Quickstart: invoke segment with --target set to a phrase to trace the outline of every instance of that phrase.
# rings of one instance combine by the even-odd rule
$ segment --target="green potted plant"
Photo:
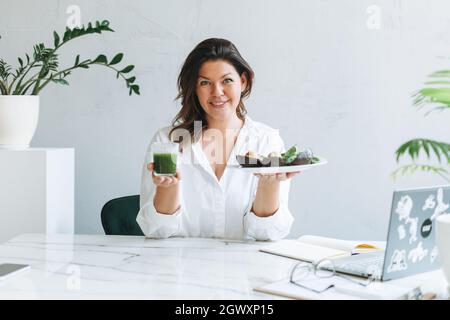
[[[395,179],[398,175],[407,174],[411,174],[417,171],[432,172],[442,177],[445,181],[450,182],[450,143],[422,138],[418,138],[405,142],[395,151],[397,163],[402,156],[409,155],[412,163],[400,167],[391,174]],[[413,105],[420,109],[427,107],[429,108],[426,115],[434,111],[442,111],[450,109],[450,70],[436,71],[430,75],[432,79],[424,84],[428,85],[413,94]],[[430,160],[433,153],[439,165],[425,163],[416,163],[422,153]]]
[[[82,59],[77,55],[72,66],[61,68],[58,61],[58,49],[77,38],[93,34],[100,34],[113,31],[109,26],[109,22],[105,20],[94,24],[90,23],[80,28],[75,27],[71,29],[67,27],[62,37],[54,30],[53,37],[53,46],[48,47],[41,43],[34,46],[32,55],[25,54],[24,58],[18,57],[19,66],[15,69],[0,56],[0,148],[7,149],[20,149],[27,148],[34,135],[37,126],[39,110],[39,93],[51,83],[63,85],[68,85],[67,77],[76,69],[88,69],[92,66],[99,65],[113,70],[118,78],[122,78],[125,82],[130,95],[135,94],[140,95],[139,86],[135,83],[136,77],[127,75],[135,68],[132,64],[122,68],[116,67],[123,60],[123,53],[118,53],[110,60],[103,54],[98,55],[95,59]]]

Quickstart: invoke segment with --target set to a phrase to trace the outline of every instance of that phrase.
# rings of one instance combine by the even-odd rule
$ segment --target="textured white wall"
[[[296,219],[290,237],[309,234],[350,238],[384,239],[393,189],[445,183],[440,178],[422,173],[393,182],[388,175],[396,168],[393,152],[403,141],[420,136],[449,141],[448,121],[450,114],[433,114],[427,117],[412,108],[410,95],[426,80],[426,74],[449,66],[450,40],[450,3],[446,1],[399,0],[373,1],[340,0],[336,1],[267,1],[255,0],[203,1],[199,0],[139,1],[112,0],[82,1],[11,1],[0,0],[2,9],[0,24],[0,56],[15,62],[17,55],[31,52],[32,45],[41,41],[52,43],[52,30],[63,31],[70,15],[65,12],[70,5],[77,5],[81,10],[81,23],[108,18],[116,32],[77,40],[61,51],[61,65],[70,65],[78,53],[87,59],[103,53],[110,57],[117,52],[125,53],[124,63],[136,64],[135,74],[143,95],[129,97],[123,83],[115,79],[115,74],[105,69],[76,71],[70,79],[70,87],[51,86],[42,93],[40,123],[32,145],[36,147],[74,147],[76,151],[76,233],[101,233],[100,212],[102,205],[111,198],[139,192],[141,166],[147,144],[156,129],[169,123],[178,110],[178,103],[173,101],[176,94],[176,78],[184,58],[197,43],[208,37],[221,37],[231,39],[256,71],[256,81],[252,96],[246,104],[252,118],[279,128],[287,146],[294,144],[311,147],[316,153],[328,158],[329,165],[302,174],[292,182],[290,205]],[[380,29],[369,29],[372,13],[366,11],[372,4],[380,9]]]

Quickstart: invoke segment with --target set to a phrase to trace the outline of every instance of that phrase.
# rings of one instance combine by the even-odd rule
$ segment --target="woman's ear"
[[[246,73],[242,73],[241,78],[241,84],[242,90],[241,88],[241,93],[244,92],[247,87],[247,78],[245,74]]]

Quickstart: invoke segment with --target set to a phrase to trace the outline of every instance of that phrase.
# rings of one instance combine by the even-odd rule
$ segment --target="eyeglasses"
[[[377,279],[376,273],[372,275],[365,281],[360,281],[348,276],[343,275],[336,272],[334,264],[332,260],[328,259],[324,259],[319,261],[311,263],[300,262],[296,264],[293,268],[290,273],[290,282],[300,287],[313,291],[317,293],[321,293],[333,287],[335,284],[329,284],[325,287],[321,289],[317,289],[306,285],[303,283],[312,275],[317,278],[325,278],[340,277],[357,284],[363,286],[367,286],[371,283]]]

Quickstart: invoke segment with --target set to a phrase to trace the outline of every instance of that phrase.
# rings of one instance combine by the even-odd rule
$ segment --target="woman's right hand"
[[[153,173],[154,168],[154,164],[150,162],[147,166],[148,171],[149,171],[152,176],[153,183],[158,187],[169,188],[167,187],[172,187],[177,185],[181,179],[181,174],[179,170],[176,171],[176,175],[174,176],[155,176]]]

